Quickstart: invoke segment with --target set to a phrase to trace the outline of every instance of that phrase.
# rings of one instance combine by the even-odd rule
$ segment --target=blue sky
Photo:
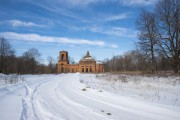
[[[59,56],[59,51],[64,50],[68,51],[70,56],[74,58],[77,63],[86,53],[87,49],[91,52],[89,53],[98,60],[102,60],[106,58],[110,58],[114,55],[122,54],[127,51],[136,48],[134,44],[137,40],[137,31],[135,27],[135,22],[137,18],[140,13],[141,9],[151,9],[155,4],[158,0],[0,0],[0,37],[3,37],[9,40],[15,50],[18,56],[29,49],[33,47],[38,49],[42,55],[43,62],[46,63],[47,57],[52,56],[55,60]]]

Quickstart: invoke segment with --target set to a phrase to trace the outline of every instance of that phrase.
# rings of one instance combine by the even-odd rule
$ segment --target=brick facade
[[[75,73],[73,72],[90,73],[88,72],[92,73],[99,72],[104,72],[104,64],[100,63],[96,63],[96,62],[90,55],[88,50],[86,56],[82,58],[79,62],[79,64],[69,64],[68,56],[68,52],[66,51],[60,51],[58,64],[57,65],[57,73],[69,73],[67,72]]]

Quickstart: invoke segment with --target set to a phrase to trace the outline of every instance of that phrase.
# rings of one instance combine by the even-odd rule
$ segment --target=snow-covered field
[[[23,75],[21,78],[19,83],[8,85],[5,84],[5,80],[3,81],[4,77],[0,77],[0,120],[180,120],[180,77],[147,77],[137,76],[123,75],[101,74],[84,74],[76,73],[74,74],[44,75]]]
[[[153,103],[157,103],[169,105],[180,106],[180,77],[171,76],[167,77],[151,76],[152,77],[134,75],[114,74],[96,74],[98,75],[92,74],[90,75],[86,74],[82,74],[80,78],[81,78],[81,82],[84,83],[92,88],[95,88],[100,90],[101,91],[105,90],[111,92],[124,96],[127,96],[140,99],[143,100]]]

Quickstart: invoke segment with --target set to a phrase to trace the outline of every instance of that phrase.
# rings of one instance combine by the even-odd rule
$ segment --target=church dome
[[[90,56],[89,52],[88,50],[86,56],[81,59],[80,61],[95,61],[95,59]]]

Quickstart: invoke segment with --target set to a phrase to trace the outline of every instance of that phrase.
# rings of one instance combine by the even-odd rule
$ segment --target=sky
[[[142,9],[150,9],[154,7],[157,0],[0,0],[0,37],[7,39],[16,51],[16,55],[19,56],[21,55],[29,49],[34,48],[38,49],[41,54],[42,62],[47,64],[47,57],[50,56],[57,60],[59,56],[59,51],[68,51],[70,57],[72,57],[77,62],[89,51],[91,55],[97,60],[103,60],[107,58],[110,58],[114,55],[120,55],[126,52],[135,48],[135,43],[138,40],[137,35],[136,22],[139,15]]]

